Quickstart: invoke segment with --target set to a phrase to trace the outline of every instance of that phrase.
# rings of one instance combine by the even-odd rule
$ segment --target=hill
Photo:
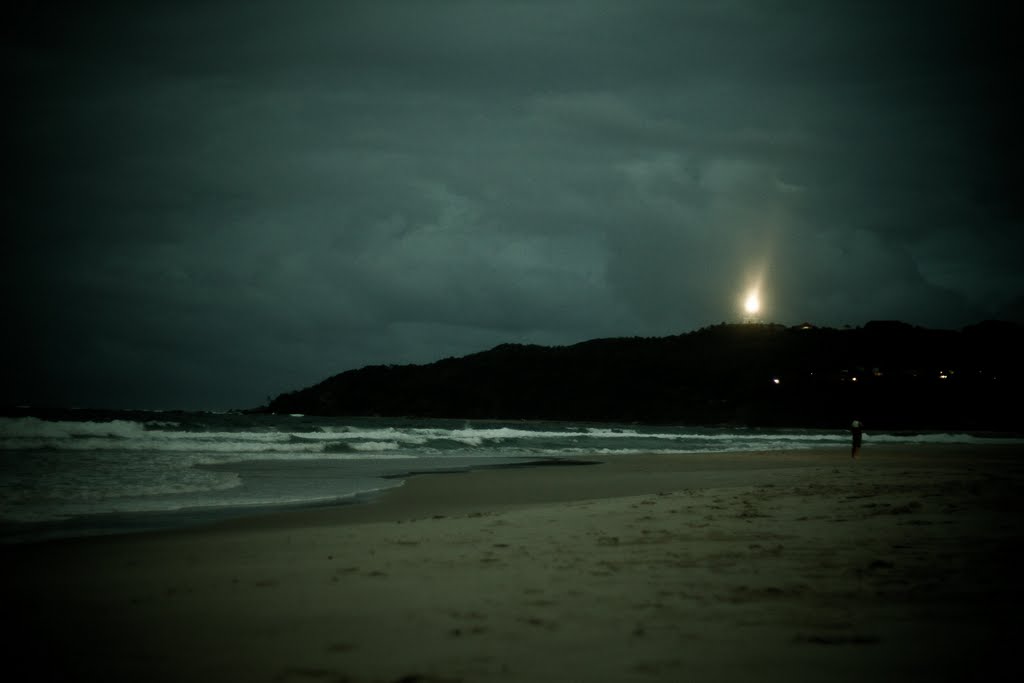
[[[925,329],[894,321],[873,321],[860,328],[838,329],[801,326],[722,324],[670,337],[597,339],[563,347],[505,344],[483,352],[422,365],[381,365],[346,371],[308,388],[279,395],[260,411],[317,415],[438,417],[633,422],[717,425],[838,427],[857,417],[874,429],[954,429],[1020,431],[1022,423],[1016,401],[1024,375],[1020,349],[1024,349],[1024,327],[992,320],[957,331]]]

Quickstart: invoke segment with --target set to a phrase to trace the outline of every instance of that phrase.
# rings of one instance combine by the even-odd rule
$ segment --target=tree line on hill
[[[671,337],[597,339],[567,346],[504,344],[483,352],[422,365],[375,365],[343,372],[310,387],[279,395],[257,411],[316,415],[548,420],[838,428],[857,418],[873,429],[960,429],[980,431],[1021,431],[1018,396],[1021,390],[1024,328],[1014,323],[988,321],[956,331],[926,329],[895,321],[874,321],[858,328],[836,329],[803,325],[789,327],[773,324],[722,324]]]

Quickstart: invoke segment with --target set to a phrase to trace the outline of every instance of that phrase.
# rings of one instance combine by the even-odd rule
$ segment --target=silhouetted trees
[[[671,337],[598,339],[563,347],[505,344],[483,352],[423,365],[370,366],[338,374],[312,387],[280,395],[261,410],[310,414],[566,420],[767,426],[844,427],[854,415],[873,429],[923,428],[989,430],[1020,430],[1021,422],[1015,408],[1024,375],[1020,355],[1024,340],[1020,325],[989,321],[958,331],[930,330],[894,321],[873,321],[860,328],[843,330],[802,326],[722,324]]]

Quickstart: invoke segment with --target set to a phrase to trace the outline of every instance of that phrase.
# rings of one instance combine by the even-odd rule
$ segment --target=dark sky
[[[1021,319],[1024,298],[1020,111],[1012,101],[1020,88],[1019,14],[985,2],[526,0],[297,1],[149,0],[142,2],[26,2],[4,12],[6,207],[2,278],[5,289],[3,402],[188,409],[254,406],[277,394],[365,364],[420,362],[482,350],[503,342],[566,344],[594,337],[675,334],[738,317],[745,290],[760,281],[766,320],[839,326],[893,318],[931,327],[957,328],[990,317]]]

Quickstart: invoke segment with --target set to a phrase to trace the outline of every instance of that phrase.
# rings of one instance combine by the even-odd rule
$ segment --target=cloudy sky
[[[29,2],[5,11],[7,214],[2,259],[5,291],[3,402],[119,407],[212,409],[261,405],[268,397],[364,364],[424,362],[485,349],[502,342],[565,344],[596,337],[675,334],[738,317],[743,292],[760,283],[767,320],[840,326],[894,318],[925,326],[955,328],[990,317],[1021,318],[1024,291],[1020,111],[1011,102],[1020,85],[1015,17],[997,3],[743,0],[366,0],[331,1],[197,0],[104,2]]]

